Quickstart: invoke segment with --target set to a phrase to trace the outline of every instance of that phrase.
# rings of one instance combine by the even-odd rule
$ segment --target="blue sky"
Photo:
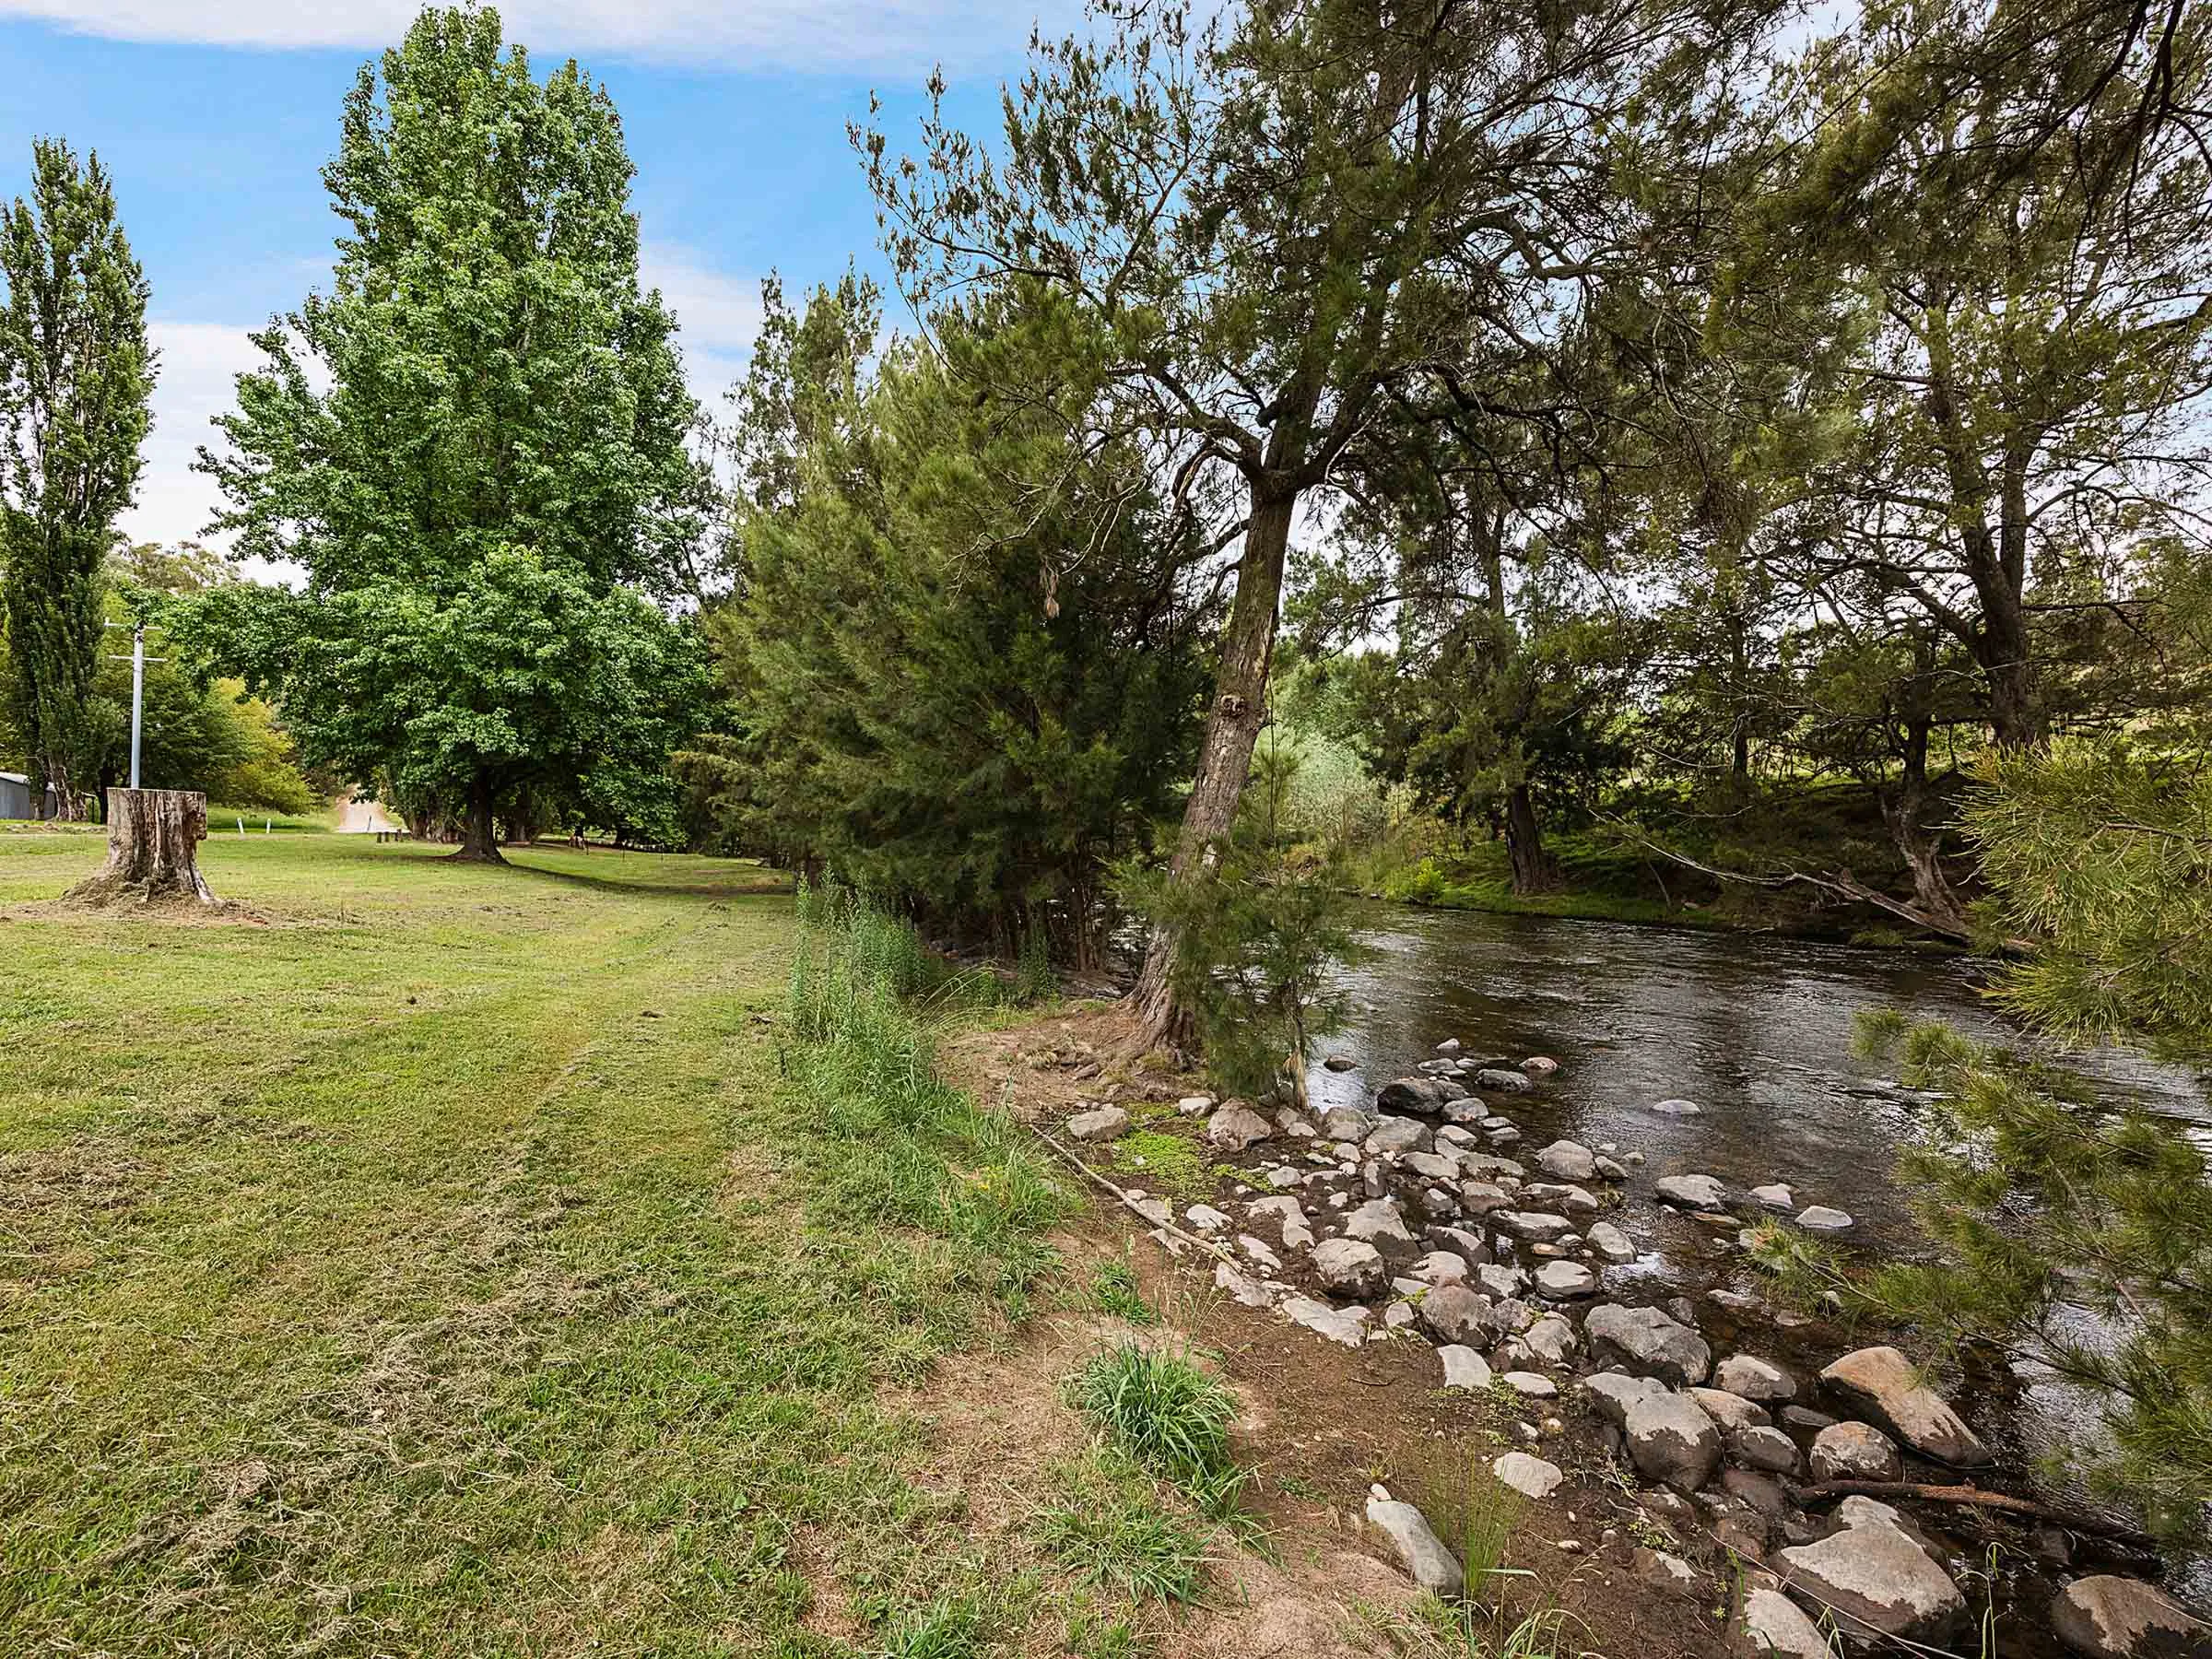
[[[152,283],[151,318],[164,361],[139,501],[123,525],[135,538],[174,540],[196,535],[213,498],[188,463],[253,354],[244,335],[327,279],[335,226],[317,173],[335,145],[340,103],[360,64],[402,34],[416,7],[397,0],[0,0],[0,200],[25,188],[31,136],[55,134],[100,153],[114,176],[125,228]],[[895,137],[912,134],[929,69],[943,62],[956,111],[971,128],[994,130],[999,84],[1018,72],[1038,3],[983,6],[935,0],[528,0],[501,7],[510,39],[524,42],[544,71],[571,54],[607,87],[623,116],[633,159],[647,272],[677,312],[694,390],[717,398],[741,367],[758,318],[759,276],[778,268],[792,290],[832,277],[852,255],[880,273],[873,211],[844,131],[877,89]]]

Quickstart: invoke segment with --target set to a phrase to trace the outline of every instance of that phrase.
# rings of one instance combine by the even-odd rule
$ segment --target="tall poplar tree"
[[[0,275],[7,290],[0,311],[0,541],[15,723],[37,780],[53,792],[62,817],[76,818],[93,771],[96,738],[89,718],[102,629],[102,563],[110,549],[115,519],[134,498],[156,368],[144,320],[149,289],[119,222],[112,184],[96,154],[80,162],[65,142],[34,140],[32,194],[16,201],[0,225]]]
[[[698,414],[684,386],[671,314],[639,281],[639,229],[627,199],[633,171],[612,101],[571,62],[540,83],[521,46],[505,49],[496,12],[469,6],[426,10],[380,69],[365,66],[347,101],[340,150],[323,176],[345,225],[332,288],[255,337],[267,365],[239,379],[239,409],[220,420],[229,453],[201,456],[229,501],[218,521],[243,553],[298,562],[308,576],[303,593],[241,588],[212,594],[198,617],[211,660],[277,692],[305,759],[358,780],[382,775],[411,798],[441,801],[465,819],[461,857],[497,861],[495,812],[517,797],[578,800],[594,767],[665,758],[697,699],[703,658],[690,631],[654,607],[702,530],[710,487],[685,442]]]

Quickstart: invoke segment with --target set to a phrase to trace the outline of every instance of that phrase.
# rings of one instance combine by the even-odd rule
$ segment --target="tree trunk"
[[[1943,931],[1959,936],[1968,933],[1964,907],[1947,879],[1941,864],[1941,835],[1926,824],[1929,793],[1926,771],[1931,723],[1924,715],[1908,718],[1899,782],[1880,795],[1886,825],[1912,877],[1915,903]]]
[[[462,844],[452,856],[454,860],[500,864],[505,862],[499,847],[496,830],[493,796],[488,776],[480,771],[471,781]]]
[[[212,906],[218,902],[196,866],[196,843],[206,837],[206,796],[197,792],[116,788],[108,791],[109,848],[107,863],[99,873],[69,890],[67,899],[88,905],[182,901]]]
[[[1180,884],[1201,878],[1214,870],[1234,818],[1263,719],[1277,623],[1284,564],[1298,494],[1253,482],[1234,601],[1223,641],[1216,690],[1199,764],[1169,871],[1170,882]],[[1191,1046],[1194,1030],[1190,1011],[1179,1003],[1171,979],[1177,940],[1168,929],[1155,926],[1134,993],[1143,1044],[1152,1048]]]
[[[1508,794],[1504,832],[1511,864],[1512,890],[1517,894],[1530,894],[1547,890],[1557,884],[1557,871],[1543,845],[1540,823],[1529,786],[1524,782],[1514,784]]]

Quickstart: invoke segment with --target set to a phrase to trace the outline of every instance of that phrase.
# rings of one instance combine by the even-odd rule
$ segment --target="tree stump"
[[[218,904],[196,866],[196,843],[206,838],[206,799],[199,792],[112,788],[107,792],[110,835],[107,863],[100,871],[68,891],[68,900],[96,906],[130,902]]]

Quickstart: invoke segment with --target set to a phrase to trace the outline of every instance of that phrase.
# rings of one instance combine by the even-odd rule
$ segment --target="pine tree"
[[[93,690],[102,639],[102,574],[116,518],[134,498],[156,368],[144,321],[149,289],[120,225],[111,181],[95,153],[80,164],[65,142],[34,141],[32,194],[17,200],[0,226],[0,273],[7,290],[0,314],[0,559],[5,559],[5,615],[11,658],[14,724],[38,782],[53,792],[62,817],[77,818],[97,773]]]

